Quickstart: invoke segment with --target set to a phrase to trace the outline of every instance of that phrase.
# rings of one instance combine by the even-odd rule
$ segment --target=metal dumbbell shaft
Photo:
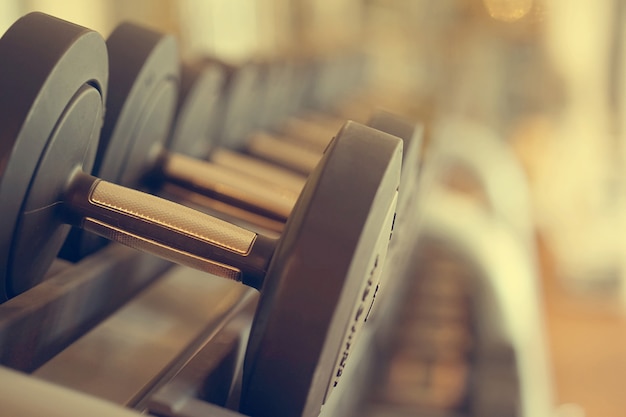
[[[297,199],[299,193],[284,187],[274,185],[244,174],[220,167],[216,164],[192,158],[179,154],[167,154],[159,169],[167,181],[186,188],[210,198],[218,198],[222,201],[244,209],[256,212],[262,215],[282,222],[286,221]]]
[[[290,171],[283,168],[251,156],[229,150],[225,148],[218,148],[211,155],[211,161],[217,164],[253,177],[257,177],[264,181],[298,193],[302,190],[306,180],[305,176]]]
[[[83,173],[78,173],[73,178],[66,194],[65,203],[70,223],[125,245],[146,251],[180,264],[209,272],[218,276],[242,282],[247,285],[260,289],[272,255],[276,245],[276,241],[181,205],[144,193],[107,182]]]
[[[260,132],[251,136],[246,148],[249,153],[260,158],[271,161],[299,173],[303,175],[307,175],[314,169],[322,155],[322,151],[312,149],[304,147],[299,144],[266,133]],[[331,142],[332,137],[326,137],[327,142]]]

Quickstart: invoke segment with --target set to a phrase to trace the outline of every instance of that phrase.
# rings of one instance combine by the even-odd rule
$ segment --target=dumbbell
[[[402,269],[411,247],[411,234],[415,233],[414,226],[416,193],[423,134],[422,126],[409,119],[382,109],[378,109],[373,111],[366,125],[403,139],[403,164],[398,205],[398,216],[395,222],[398,226],[396,237],[391,243],[397,248],[394,252],[394,265],[390,265],[394,275],[403,275]],[[224,164],[230,169],[236,169],[251,176],[263,173],[269,175],[260,175],[267,181],[298,191],[304,183],[304,177],[300,177],[290,184],[293,173],[288,170],[265,163],[250,156],[229,150],[210,141],[203,141],[207,147],[205,151],[211,161],[220,165]],[[201,109],[210,107],[200,99],[187,99],[181,95],[176,126],[175,131],[208,131],[211,118],[205,116]],[[205,82],[206,76],[205,72],[210,73],[212,66],[196,65],[193,70],[182,71],[183,85],[188,86],[189,90],[194,92],[193,97],[210,97],[215,89]],[[172,143],[183,142],[186,138],[174,136]],[[184,198],[188,195],[183,191],[174,195]],[[185,123],[196,126],[185,128],[180,125]],[[394,283],[401,281],[402,277],[394,277]],[[174,145],[173,147],[183,151],[183,147]],[[396,286],[392,284],[387,289]]]
[[[393,275],[400,275],[411,245],[411,236],[414,232],[415,205],[420,153],[422,144],[422,126],[406,118],[380,109],[373,112],[366,125],[401,138],[404,144],[403,163],[398,208],[397,229],[402,235],[391,242],[396,248],[394,255]],[[202,142],[216,148],[209,158],[218,165],[226,164],[229,169],[238,169],[243,173],[252,176],[256,175],[271,183],[299,192],[304,184],[304,177],[294,177],[293,173],[243,154],[217,147],[209,141]],[[189,86],[189,91],[194,91],[196,99],[186,99],[181,95],[175,131],[206,131],[211,120],[202,114],[201,109],[209,107],[198,97],[210,97],[214,88],[204,81],[206,77],[201,67],[195,67],[195,71],[183,71],[183,84]],[[165,185],[166,195],[189,201],[199,201],[203,206],[212,203],[183,190]],[[174,135],[171,144],[185,141],[185,137]],[[172,145],[183,152],[183,146]],[[181,124],[186,124],[196,126],[185,128]],[[281,231],[281,225],[275,225],[277,231]],[[208,73],[212,67],[204,67]],[[235,217],[243,215],[239,212]],[[400,281],[400,277],[393,281]]]
[[[150,163],[135,163],[130,166],[146,168],[152,166],[161,179],[193,190],[209,197],[245,210],[249,210],[279,222],[285,222],[302,187],[304,179],[285,172],[281,175],[283,182],[279,188],[271,182],[263,185],[256,181],[256,176],[270,171],[272,167],[260,167],[260,162],[245,161],[246,165],[253,166],[257,171],[249,177],[221,169],[214,164],[205,164],[187,157],[206,157],[208,141],[204,142],[193,133],[207,131],[212,128],[203,121],[214,121],[201,114],[200,107],[215,108],[215,91],[221,78],[214,67],[202,72],[184,66],[183,75],[193,74],[198,77],[193,83],[184,78],[180,80],[185,94],[180,103],[173,135],[166,145],[172,152],[159,154],[157,150],[151,153],[143,153],[143,147],[159,148],[163,142],[159,123],[164,124],[170,120],[164,113],[151,123],[153,132],[141,134],[131,129],[117,127],[142,122],[136,113],[144,111],[149,115],[154,110],[144,110],[151,94],[157,94],[162,82],[173,75],[178,58],[172,47],[162,46],[170,42],[167,36],[150,32],[145,28],[129,25],[114,31],[107,41],[111,63],[112,78],[120,78],[111,85],[128,85],[127,91],[111,95],[99,150],[96,160],[95,173],[107,180],[124,184],[134,184],[145,172],[122,173],[116,178],[107,172],[119,172],[120,157],[110,156],[111,152],[123,153],[131,145],[142,158],[154,158]],[[228,98],[227,113],[222,115],[227,125],[237,125],[233,119],[234,115],[243,118],[250,113],[241,103],[242,91],[250,94],[250,90],[262,90],[258,85],[258,71],[253,71],[254,67],[249,66],[238,70],[229,69],[228,78],[237,85]],[[168,96],[152,98],[155,107],[169,105],[170,101]],[[155,74],[163,80],[149,84],[154,88],[140,88]],[[142,44],[136,41],[129,47],[133,38],[143,38]],[[128,71],[130,61],[135,65],[133,71]],[[161,161],[153,160],[158,153]],[[333,133],[328,133],[327,143]],[[130,160],[136,160],[138,155],[134,155]],[[113,142],[112,151],[107,148]],[[315,161],[319,160],[319,155],[315,155]],[[169,73],[162,68],[170,68]]]
[[[194,71],[187,67],[183,73],[197,73],[196,81],[183,80],[184,93],[181,97],[173,135],[166,146],[186,153],[160,152],[165,140],[174,96],[162,92],[163,86],[177,78],[177,54],[171,37],[134,25],[126,24],[116,29],[107,40],[112,80],[107,114],[93,172],[102,179],[133,187],[148,175],[152,183],[166,183],[167,197],[175,197],[226,214],[229,220],[241,220],[277,232],[281,231],[303,184],[302,179],[297,190],[274,187],[190,157],[203,155],[209,141],[191,140],[195,133],[209,130],[208,119],[200,110],[216,102],[215,91],[220,80],[219,74],[211,71]],[[104,240],[75,228],[70,234],[61,252],[63,258],[76,261],[100,248]],[[287,180],[289,173],[283,173],[281,177]]]
[[[242,148],[243,152],[253,156],[293,171],[304,176],[308,175],[318,162],[321,154],[332,137],[333,130],[314,122],[308,121],[304,118],[290,117],[280,128],[273,132],[257,131],[251,134]]]
[[[136,119],[154,110],[144,110],[146,101],[169,78],[175,77],[174,72],[178,54],[170,47],[171,38],[134,25],[126,25],[114,31],[107,41],[113,75],[112,89],[127,79],[135,80],[129,84],[132,90],[147,85],[144,80],[149,76],[155,78],[154,87],[136,91],[134,95],[116,92],[107,105],[109,109],[103,131],[102,143],[111,144],[113,151],[101,145],[96,160],[96,174],[104,179],[134,186],[144,173],[131,170],[131,174],[111,174],[121,171],[116,164],[110,170],[108,160],[118,161],[124,159],[118,156],[132,143],[136,152],[131,159],[134,167],[154,165],[161,179],[168,179],[168,191],[175,196],[211,205],[215,210],[217,205],[233,204],[240,209],[230,219],[245,216],[249,222],[280,231],[304,183],[304,178],[293,178],[293,174],[282,170],[279,174],[284,183],[281,187],[263,186],[254,180],[191,158],[204,156],[212,145],[209,140],[203,140],[195,133],[209,131],[211,119],[201,111],[214,106],[220,78],[214,67],[206,66],[201,71],[198,67],[184,66],[182,80],[183,92],[180,96],[173,134],[167,145],[169,149],[179,151],[162,153],[160,164],[153,160],[142,162],[145,158],[156,153],[143,153],[144,148],[153,148],[164,135],[153,126],[149,134],[115,127],[140,124]],[[244,161],[246,165],[256,169],[250,176],[279,170],[275,167],[260,166],[259,161]],[[159,105],[169,109],[172,100],[167,96],[160,105],[158,100],[150,100],[153,106]],[[252,219],[246,209],[277,221],[269,224],[267,219]],[[382,118],[387,120],[387,125],[379,123],[383,129],[393,129],[390,115]],[[158,120],[162,121],[170,120],[164,115],[159,115]],[[133,60],[137,61],[130,70],[128,62]],[[79,251],[78,259],[90,250]],[[69,241],[77,240],[75,231]],[[134,38],[133,49],[127,47]],[[409,151],[416,147],[406,146]],[[411,138],[406,136],[407,144]],[[217,191],[220,187],[226,191]]]
[[[246,353],[241,410],[252,416],[315,416],[336,384],[371,303],[390,237],[399,183],[402,146],[399,139],[355,123],[346,124],[327,149],[319,166],[310,176],[279,240],[274,240],[167,201],[87,175],[95,157],[107,86],[107,47],[96,32],[35,12],[18,20],[0,40],[0,136],[2,140],[0,173],[1,289],[3,298],[25,291],[39,281],[58,251],[70,224],[90,230],[127,245],[258,288],[261,294]]]
[[[344,120],[325,114],[305,108],[305,103],[293,103],[289,96],[292,91],[297,95],[302,96],[298,99],[305,102],[310,100],[299,90],[299,84],[311,84],[316,91],[323,88],[324,79],[317,73],[310,71],[306,72],[301,68],[298,69],[305,74],[296,74],[292,65],[284,58],[276,58],[272,61],[265,62],[263,68],[265,73],[273,74],[275,77],[267,76],[268,80],[265,85],[267,100],[262,107],[268,109],[265,113],[271,113],[264,118],[269,120],[260,124],[260,130],[270,132],[274,135],[315,151],[323,151],[327,144],[329,139],[341,126]],[[303,76],[311,76],[312,80],[304,81]],[[293,108],[284,108],[284,103],[294,106]],[[310,120],[312,115],[317,115],[316,120]],[[363,124],[365,120],[357,120]],[[301,67],[306,64],[302,61]]]
[[[232,66],[217,60],[184,61],[181,68],[181,88],[171,137],[168,143],[168,150],[202,160],[207,160],[233,171],[245,174],[283,189],[287,189],[299,194],[307,177],[263,160],[235,151],[242,146],[247,135],[243,133],[235,139],[236,133],[225,131],[229,128],[219,126],[221,120],[223,124],[236,124],[235,120],[245,120],[251,112],[242,102],[241,98],[252,89],[258,98],[251,101],[256,103],[263,99],[262,88],[250,88],[251,80],[257,75],[258,67],[252,65]],[[329,136],[333,136],[338,129]],[[260,106],[255,104],[252,108]]]
[[[254,64],[257,67],[260,74],[261,100],[260,105],[255,108],[258,115],[258,120],[254,126],[254,130],[274,131],[281,125],[284,120],[289,118],[297,112],[299,106],[298,98],[301,94],[301,90],[296,83],[296,79],[295,66],[292,57],[275,55],[264,55],[255,59]]]
[[[332,135],[332,130],[327,127],[305,119],[290,119],[280,133],[272,132],[255,132],[249,136],[244,148],[243,152],[293,171],[301,175],[307,175],[314,169],[320,158]]]
[[[197,118],[197,107],[207,104],[207,99],[215,101],[214,91],[200,99],[188,87],[186,96],[191,104],[187,110],[179,113],[177,126],[170,141],[170,128],[178,95],[179,61],[176,43],[172,37],[132,24],[123,24],[116,28],[107,39],[110,67],[110,92],[100,140],[94,163],[93,174],[107,181],[133,187],[143,184],[155,187],[167,183],[185,187],[186,193],[214,200],[237,210],[238,217],[247,216],[248,222],[276,231],[282,230],[300,192],[275,187],[248,176],[226,170],[191,157],[203,154],[205,145],[192,134],[210,126],[196,126],[193,120]],[[73,229],[60,253],[63,258],[73,261],[79,260],[101,247],[104,241],[92,234],[88,234],[79,229]],[[220,74],[204,72],[198,86],[202,91],[216,88]],[[169,145],[188,154],[165,151]]]
[[[211,119],[195,119],[201,123],[208,124],[217,118],[217,122],[211,127],[202,129],[218,133],[209,138],[203,154],[195,153],[195,157],[206,159],[235,171],[253,175],[271,183],[277,180],[281,187],[289,187],[299,193],[306,176],[319,160],[319,155],[302,148],[302,143],[286,140],[276,133],[257,133],[267,112],[262,108],[274,106],[276,98],[269,97],[270,102],[266,104],[267,90],[274,90],[277,84],[274,76],[262,76],[270,71],[269,65],[262,65],[257,62],[249,62],[239,65],[234,65],[209,57],[204,57],[197,61],[183,63],[182,84],[197,86],[190,89],[194,97],[208,97],[214,94],[215,88],[204,82],[206,72],[220,71],[223,75],[223,83],[219,90],[221,95],[219,108],[206,104],[205,114]],[[239,151],[246,148],[251,135],[261,137],[261,149],[269,147],[267,151],[273,157],[261,159],[254,155],[254,151],[245,153]],[[296,166],[290,171],[281,168],[282,173],[276,173],[276,167]],[[186,105],[185,97],[181,96],[179,110]],[[326,143],[336,131],[331,133],[325,132]],[[303,165],[307,167],[304,172],[298,172],[297,167]],[[172,143],[171,150],[183,151]],[[276,114],[271,118],[279,118]],[[206,93],[199,93],[202,89]]]
[[[247,175],[252,171],[257,176],[262,175],[264,179],[272,181],[278,176],[272,172],[272,165],[282,166],[297,173],[291,173],[289,183],[302,184],[304,176],[308,175],[318,162],[321,153],[339,127],[333,129],[319,128],[314,123],[296,120],[286,125],[290,127],[288,133],[280,133],[279,130],[260,132],[257,128],[276,123],[286,107],[279,105],[281,101],[286,101],[282,93],[277,96],[276,91],[285,91],[284,84],[290,82],[281,79],[282,75],[290,72],[282,68],[289,64],[280,63],[275,68],[267,62],[249,62],[236,66],[211,58],[204,58],[199,61],[186,64],[193,70],[183,71],[182,85],[191,85],[197,82],[212,95],[215,89],[202,82],[205,77],[203,69],[208,72],[218,70],[224,74],[224,87],[219,90],[223,95],[221,103],[222,112],[217,116],[220,123],[218,137],[212,137],[211,142],[221,144],[220,148],[211,153],[211,161],[237,171],[243,170]],[[268,117],[269,108],[280,108]],[[207,113],[215,107],[207,105]],[[270,123],[264,122],[267,118],[274,120]],[[234,154],[232,150],[244,150]],[[295,185],[295,189],[299,190],[301,186]]]
[[[252,61],[236,64],[225,61],[213,56],[204,56],[191,64],[202,71],[209,69],[218,69],[224,76],[224,82],[222,86],[222,98],[219,115],[218,134],[220,142],[238,143],[261,124],[261,117],[262,113],[258,107],[263,103],[265,92],[264,79],[261,67]]]
[[[396,222],[398,233],[405,236],[396,236],[392,243],[396,248],[394,252],[394,262],[391,275],[404,275],[402,269],[411,246],[411,236],[415,231],[415,206],[419,161],[422,143],[422,126],[401,116],[380,109],[374,111],[367,123],[369,126],[403,139],[404,145],[402,176],[398,204],[398,216]],[[181,94],[178,106],[178,116],[175,122],[176,127],[173,131],[208,131],[212,119],[203,114],[202,109],[210,108],[209,103],[213,102],[215,87],[206,82],[207,76],[215,67],[203,65],[198,65],[183,72],[182,77],[183,83],[188,89],[188,94]],[[203,154],[210,154],[210,160],[219,165],[223,165],[249,175],[262,177],[264,180],[298,192],[304,183],[304,177],[295,177],[292,172],[258,160],[250,156],[225,149],[210,141],[203,141],[206,147]],[[166,190],[173,196],[188,201],[195,197],[184,190],[173,189],[166,186]],[[173,135],[171,147],[184,152],[184,147],[176,144],[190,139],[181,135]],[[387,283],[387,291],[400,284],[400,276]],[[203,103],[202,97],[207,97],[207,103]],[[392,289],[392,294],[398,290]],[[183,127],[186,123],[190,127]]]
[[[308,132],[308,136],[317,138],[317,144],[306,146],[299,141],[281,138],[276,133],[258,132],[252,135],[249,145],[245,144],[246,137],[241,137],[236,140],[211,138],[204,142],[205,148],[194,156],[205,159],[225,168],[258,178],[285,189],[299,192],[303,186],[306,176],[319,160],[324,148],[340,126],[337,118],[327,117],[325,123],[334,126],[334,130],[323,128],[315,128],[316,123],[302,119],[289,119],[286,125],[295,132],[299,130]],[[191,98],[181,95],[176,125],[187,124],[195,127],[177,127],[173,131],[209,131],[212,120],[210,107],[215,88],[204,81],[215,68],[216,62],[193,64],[185,63],[182,78],[182,84],[188,86]],[[418,155],[421,145],[421,128],[399,116],[383,110],[372,111],[367,124],[378,129],[401,137],[404,141],[405,159],[410,163],[403,169],[403,177],[414,178],[413,173],[404,172],[411,170],[418,164]],[[228,67],[230,83],[229,90],[235,99],[231,101],[237,104],[227,110],[234,114],[245,114],[241,109],[241,101],[236,98],[249,88],[249,72],[256,70],[248,65],[237,68]],[[184,143],[190,136],[174,135],[169,148],[180,152],[189,153],[179,143]],[[248,75],[239,84],[235,75],[238,70]],[[207,97],[207,104],[196,97]],[[206,115],[201,114],[203,106],[206,110]]]

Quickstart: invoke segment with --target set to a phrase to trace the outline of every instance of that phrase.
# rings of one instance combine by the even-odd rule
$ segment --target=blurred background
[[[182,57],[210,54],[236,62],[259,56],[273,57],[300,51],[334,51],[346,46],[359,49],[367,58],[365,85],[380,104],[425,122],[429,138],[453,136],[452,142],[466,142],[463,152],[486,178],[461,166],[447,170],[444,181],[450,187],[481,202],[484,210],[493,212],[503,206],[523,230],[538,255],[540,316],[545,325],[549,362],[554,378],[556,414],[563,416],[621,416],[626,408],[622,387],[626,386],[626,240],[626,179],[624,166],[626,123],[626,42],[624,26],[626,3],[620,0],[573,1],[563,0],[110,0],[7,0],[0,2],[0,33],[20,16],[36,9],[94,29],[107,36],[119,22],[129,19],[173,33],[180,39]],[[470,141],[474,136],[489,137],[512,153],[523,177],[520,183],[503,179],[511,164]],[[507,268],[516,269],[517,265],[503,265],[501,280],[507,282]]]

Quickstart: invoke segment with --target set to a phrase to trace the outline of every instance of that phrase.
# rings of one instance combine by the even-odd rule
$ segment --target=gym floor
[[[556,278],[554,262],[543,246],[541,253],[549,346],[555,382],[556,397],[564,416],[609,417],[623,416],[623,411],[626,407],[626,398],[623,394],[623,388],[626,384],[626,318],[622,306],[609,296],[582,294],[575,294]]]

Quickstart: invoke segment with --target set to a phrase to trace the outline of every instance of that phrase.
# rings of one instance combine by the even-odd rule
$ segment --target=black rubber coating
[[[337,357],[349,353],[344,336],[353,323],[353,308],[361,297],[362,285],[383,261],[384,253],[377,253],[381,230],[387,243],[391,227],[387,231],[383,225],[391,202],[399,187],[402,147],[400,139],[349,121],[328,148],[322,160],[310,177],[289,219],[269,268],[254,321],[245,360],[241,410],[244,414],[256,417],[317,416],[335,377]]]
[[[271,130],[280,128],[280,123],[284,122],[292,108],[285,107],[291,104],[289,98],[294,92],[291,84],[292,80],[290,68],[286,60],[280,60],[275,56],[270,60],[261,60],[255,63],[260,74],[259,85],[260,101],[255,105],[258,115],[258,119],[256,128],[262,130]]]
[[[136,185],[155,164],[168,139],[178,97],[180,74],[177,43],[173,37],[129,23],[119,24],[106,41],[110,63],[109,71],[110,79],[106,115],[93,174],[105,180],[128,186]]]
[[[93,173],[101,179],[132,188],[138,187],[158,162],[169,137],[178,98],[180,73],[177,41],[171,36],[129,23],[123,23],[114,30],[106,41],[110,64],[110,78],[106,113]],[[77,261],[94,252],[108,242],[104,239],[76,228],[71,231],[62,249],[60,256],[71,261]]]
[[[107,81],[107,54],[105,42],[97,32],[39,13],[33,13],[25,16],[14,23],[0,40],[0,114],[0,222],[0,298],[5,299],[25,290],[40,281],[45,271],[56,255],[69,228],[52,219],[60,202],[58,191],[64,187],[71,172],[76,169],[91,170],[103,114]],[[16,253],[24,246],[30,247],[26,253]]]
[[[422,155],[423,137],[423,126],[405,117],[382,109],[377,109],[372,115],[367,125],[381,131],[395,136],[403,140],[403,160],[402,177],[400,187],[400,195],[398,203],[398,212],[402,215],[416,215],[413,213],[406,213],[406,209],[410,206],[417,195],[416,190],[416,183],[419,175],[420,161]]]
[[[207,159],[212,149],[217,146],[219,133],[218,126],[219,106],[223,103],[221,94],[224,88],[225,76],[221,67],[208,65],[186,63],[182,65],[181,76],[181,87],[170,140],[167,146],[169,151],[200,159]]]
[[[222,93],[224,98],[220,118],[220,145],[236,149],[243,147],[249,135],[259,116],[257,106],[260,102],[260,97],[263,93],[261,75],[258,67],[252,63],[236,66],[211,57],[207,57],[201,62],[206,65],[219,67],[225,76],[224,88]]]

